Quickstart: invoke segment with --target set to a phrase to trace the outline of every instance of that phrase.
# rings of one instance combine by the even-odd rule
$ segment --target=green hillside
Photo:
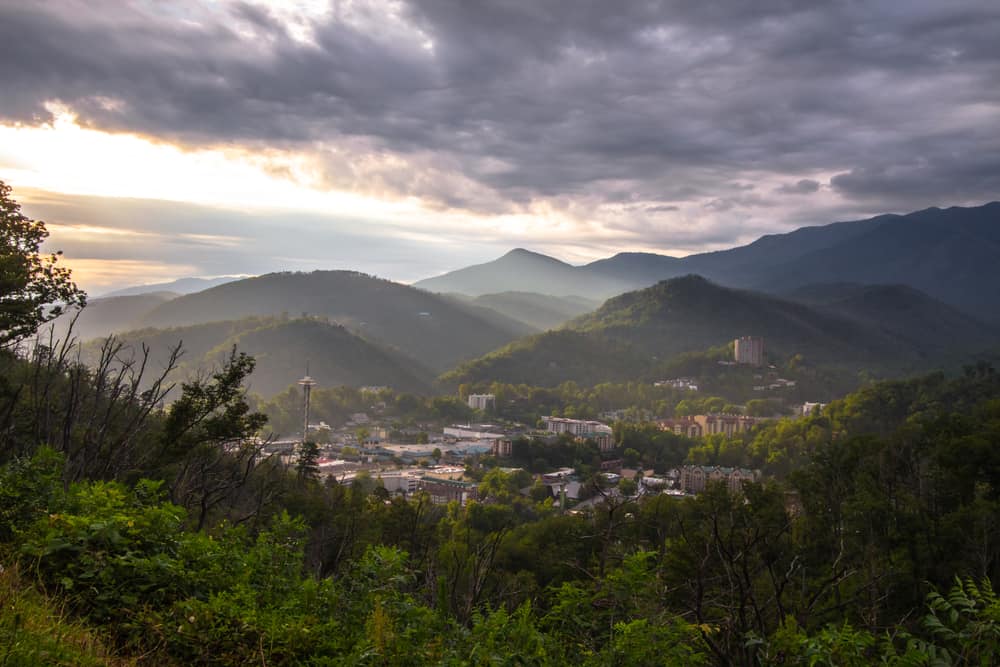
[[[929,357],[946,355],[957,346],[971,350],[996,348],[1000,342],[1000,329],[967,314],[922,292],[904,285],[863,285],[839,283],[809,286],[795,290],[789,294],[792,299],[867,323],[873,328],[893,337],[905,344],[916,347]]]
[[[615,339],[628,341],[649,354],[665,359],[690,351],[724,344],[742,335],[764,336],[769,353],[785,356],[799,353],[812,360],[826,362],[880,362],[893,354],[893,342],[850,319],[763,294],[721,287],[701,277],[692,275],[661,282],[652,287],[624,294],[609,300],[595,312],[575,320],[570,326],[578,330],[598,332]]]
[[[310,273],[277,273],[231,282],[201,292],[180,297],[155,309],[144,318],[144,325],[160,328],[260,316],[319,316],[328,318],[369,339],[396,348],[426,366],[441,371],[503,345],[518,337],[535,332],[533,328],[488,309],[465,304],[411,287],[349,271],[318,271]]]
[[[285,389],[303,375],[308,363],[310,375],[322,386],[347,386],[385,385],[404,391],[423,392],[428,390],[434,374],[402,354],[362,339],[341,326],[316,319],[285,319],[268,317],[219,322],[165,329],[147,329],[125,333],[119,337],[128,350],[135,351],[146,345],[150,350],[150,369],[163,369],[173,348],[180,342],[185,351],[171,379],[180,380],[195,376],[221,364],[234,346],[256,358],[257,366],[250,380],[251,390],[265,396],[271,396]],[[98,342],[92,342],[86,347],[88,358],[93,361],[98,351]]]
[[[646,355],[623,342],[591,332],[581,332],[562,329],[542,333],[519,340],[480,358],[462,365],[441,377],[442,382],[453,384],[482,381],[495,381],[516,384],[530,384],[542,386],[554,386],[568,380],[588,385],[608,381],[623,381],[643,374],[648,366]]]
[[[759,293],[722,287],[698,276],[684,276],[610,299],[600,308],[569,323],[564,331],[548,332],[518,342],[458,368],[443,379],[460,382],[499,381],[551,385],[569,380],[584,383],[630,379],[652,379],[681,354],[723,345],[742,335],[763,336],[768,356],[773,360],[786,360],[797,355],[808,364],[889,375],[909,373],[959,363],[997,343],[998,333],[913,290],[871,290],[852,300],[839,299],[837,304],[810,305]]]

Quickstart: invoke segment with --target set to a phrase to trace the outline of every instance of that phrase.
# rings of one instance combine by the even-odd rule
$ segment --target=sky
[[[683,255],[735,246],[798,227],[937,206],[980,204],[1000,198],[1000,7],[996,0],[810,1],[447,0],[254,2],[122,0],[0,0],[0,174],[30,217],[43,219],[81,286],[94,294],[123,286],[191,276],[252,275],[281,270],[354,269],[407,283],[492,258],[522,246],[578,264],[628,250]]]

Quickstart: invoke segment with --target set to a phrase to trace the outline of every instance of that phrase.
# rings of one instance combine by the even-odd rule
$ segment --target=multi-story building
[[[764,339],[760,337],[748,336],[744,336],[734,340],[734,358],[737,364],[745,364],[755,366],[762,366],[764,363]]]
[[[746,431],[760,422],[761,418],[736,414],[707,414],[661,420],[657,423],[661,429],[689,437],[698,437],[716,434],[723,434],[729,437]]]
[[[508,457],[512,455],[513,440],[511,438],[503,437],[492,441],[491,446],[491,454],[496,457]]]
[[[700,427],[701,431],[700,435],[724,434],[729,437],[746,431],[761,421],[758,417],[736,414],[709,414],[705,415],[696,415],[692,418]]]
[[[495,400],[496,398],[494,394],[472,394],[467,397],[467,403],[470,408],[483,411],[490,410],[495,408]]]
[[[388,471],[379,473],[377,480],[381,482],[384,488],[391,493],[400,493],[407,495],[414,493],[418,488],[420,478],[420,474],[410,471]]]
[[[436,477],[425,475],[418,481],[418,489],[428,492],[433,504],[447,504],[451,501],[455,501],[464,506],[470,500],[478,499],[478,484],[452,479]]]
[[[605,432],[612,433],[611,427],[598,421],[584,420],[547,416],[543,416],[542,419],[545,425],[546,430],[553,433],[562,433],[566,432],[576,435],[583,435],[591,433]]]
[[[599,432],[589,433],[578,437],[594,440],[598,446],[600,451],[604,452],[612,450],[615,448],[612,431],[604,432]]]
[[[700,437],[702,434],[702,427],[693,417],[682,417],[678,418],[659,420],[658,425],[661,430],[670,431],[676,434],[688,437]]]
[[[607,451],[614,448],[613,429],[609,426],[598,421],[586,420],[580,420],[548,416],[543,416],[542,419],[545,425],[546,430],[552,433],[568,433],[583,439],[593,439],[598,445],[601,451]]]
[[[685,465],[680,469],[680,486],[687,493],[698,493],[704,491],[708,484],[714,482],[724,482],[732,493],[739,493],[745,483],[756,481],[760,475],[759,471],[742,468],[714,466]]]

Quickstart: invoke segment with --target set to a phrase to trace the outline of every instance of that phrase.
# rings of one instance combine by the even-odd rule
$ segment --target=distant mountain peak
[[[568,265],[563,261],[545,254],[519,247],[511,250],[495,261],[501,261],[511,259],[536,260],[563,265]]]
[[[467,267],[415,283],[415,287],[429,291],[464,294],[474,296],[504,292],[532,292],[561,296],[598,292],[613,294],[623,291],[617,284],[610,288],[606,288],[607,281],[597,281],[581,272],[579,268],[547,255],[522,248],[515,248],[495,260]]]

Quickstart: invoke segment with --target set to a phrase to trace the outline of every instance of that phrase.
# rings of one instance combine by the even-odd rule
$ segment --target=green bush
[[[52,449],[43,446],[32,457],[16,459],[0,469],[0,544],[9,544],[21,541],[24,531],[39,518],[59,509],[65,501],[62,483],[63,457]]]

